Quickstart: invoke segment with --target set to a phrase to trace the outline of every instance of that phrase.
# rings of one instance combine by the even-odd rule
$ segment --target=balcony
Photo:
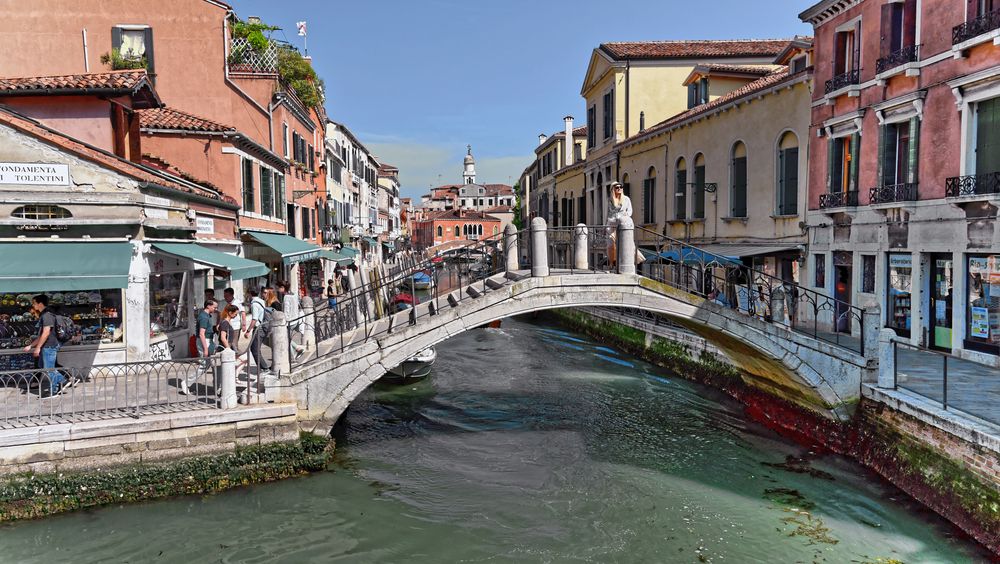
[[[820,195],[819,205],[820,209],[827,209],[845,207],[854,207],[858,206],[859,196],[858,198],[859,191],[848,191],[846,192],[839,192],[823,194]]]
[[[854,69],[836,76],[831,79],[826,81],[824,93],[829,94],[836,91],[851,85],[857,85],[860,81],[860,69]]]
[[[953,177],[946,179],[945,193],[946,197],[958,197],[980,195],[1000,194],[1000,172],[992,172],[990,173]]]
[[[870,204],[885,204],[887,203],[917,201],[917,183],[900,183],[897,184],[877,186],[870,189],[870,196],[869,200]]]
[[[227,61],[229,72],[245,74],[277,74],[278,62],[277,48],[274,44],[269,42],[267,47],[261,50],[255,49],[251,43],[245,38],[233,38],[230,45],[230,51]]]
[[[919,49],[919,45],[912,45],[900,49],[876,61],[876,74],[880,74],[904,64],[914,62],[918,60]]]
[[[1000,28],[1000,10],[995,10],[959,25],[955,26],[952,31],[952,44],[956,45],[963,42],[996,29]]]

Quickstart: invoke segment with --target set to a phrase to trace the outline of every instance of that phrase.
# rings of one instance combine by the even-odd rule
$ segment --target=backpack
[[[256,302],[262,307],[263,311],[262,321],[257,326],[257,331],[261,338],[265,339],[269,337],[273,320],[273,309],[265,305],[262,299],[258,298],[254,298],[251,302],[251,315],[252,313],[252,304]]]
[[[55,324],[54,329],[56,338],[59,343],[65,343],[70,341],[76,332],[75,325],[70,317],[63,315],[54,315],[55,319]]]

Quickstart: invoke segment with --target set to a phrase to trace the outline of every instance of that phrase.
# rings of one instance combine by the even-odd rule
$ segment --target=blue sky
[[[562,116],[573,114],[578,125],[585,121],[584,103],[578,93],[593,49],[603,42],[668,39],[770,38],[812,33],[811,27],[800,22],[796,16],[813,2],[794,0],[716,0],[697,2],[673,0],[390,0],[349,1],[337,0],[232,0],[239,17],[256,15],[284,29],[277,34],[301,47],[303,39],[295,34],[295,21],[308,21],[308,50],[327,87],[327,108],[332,119],[346,124],[381,159],[399,167],[404,196],[419,196],[432,184],[460,183],[466,144],[473,145],[479,182],[513,183],[531,159],[538,133],[562,130]]]

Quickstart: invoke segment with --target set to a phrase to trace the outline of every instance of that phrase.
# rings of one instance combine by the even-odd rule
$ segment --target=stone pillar
[[[125,291],[124,318],[125,324],[124,330],[126,349],[126,361],[130,362],[150,360],[150,323],[149,282],[150,272],[148,256],[144,251],[148,250],[148,246],[141,241],[132,241],[133,251],[130,267],[127,287]],[[186,357],[187,351],[185,346],[183,351],[179,351],[178,357]],[[188,303],[183,307],[191,307]]]
[[[895,332],[891,329],[887,328],[882,328],[878,334],[877,344],[878,356],[878,366],[877,387],[887,389],[893,389],[895,381],[895,358],[893,342],[896,338]]]
[[[221,391],[219,405],[220,409],[228,409],[236,407],[237,403],[236,384],[236,355],[234,350],[228,348],[223,350],[221,354],[220,387]]]
[[[300,329],[303,337],[303,345],[309,350],[313,350],[317,348],[315,326],[316,328],[315,306],[312,298],[308,297],[301,299],[301,314],[304,318],[302,321]]]
[[[585,224],[581,223],[575,227],[574,234],[574,257],[573,259],[574,269],[585,270],[589,269],[588,262],[588,229]]]
[[[512,224],[508,224],[504,230],[504,249],[506,260],[506,272],[509,273],[518,270],[519,266],[519,259],[517,239],[517,228]]]
[[[530,229],[532,254],[531,259],[531,273],[533,277],[544,277],[549,275],[549,266],[547,236],[547,225],[544,218],[538,217],[531,220]]]
[[[771,290],[770,302],[771,317],[773,323],[786,324],[785,292],[782,285],[779,285]]]
[[[283,312],[277,311],[272,312],[273,319],[270,331],[270,342],[272,358],[271,368],[274,373],[281,376],[285,376],[290,373],[289,342],[289,338],[287,326],[287,321]]]
[[[634,223],[630,217],[624,217],[619,221],[617,238],[618,264],[618,272],[621,274],[634,275],[636,272],[636,248],[634,238]]]
[[[870,303],[863,308],[862,319],[863,342],[862,343],[865,358],[871,364],[879,358],[879,350],[880,331],[882,330],[881,315],[881,306],[877,303]]]

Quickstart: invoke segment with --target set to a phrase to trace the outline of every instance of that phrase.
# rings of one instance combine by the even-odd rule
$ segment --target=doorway
[[[852,263],[853,257],[851,252],[842,251],[834,254],[834,296],[836,300],[834,326],[836,332],[850,334],[852,330],[851,316],[852,276]]]
[[[952,320],[954,287],[953,282],[953,259],[951,254],[941,253],[933,253],[931,257],[930,291],[929,310],[927,317],[929,321],[927,343],[931,348],[950,352],[952,348]]]

